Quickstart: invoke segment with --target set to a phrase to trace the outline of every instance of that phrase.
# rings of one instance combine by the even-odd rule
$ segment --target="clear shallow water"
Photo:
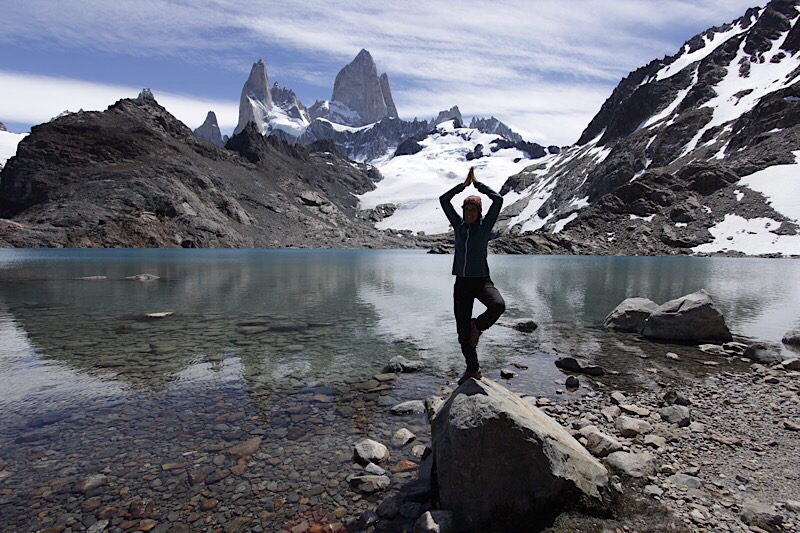
[[[75,502],[66,490],[63,500],[43,490],[54,478],[71,480],[102,470],[109,479],[103,501],[125,500],[120,486],[164,501],[158,508],[176,520],[198,526],[188,502],[199,489],[185,486],[186,473],[201,467],[226,467],[228,459],[218,451],[256,434],[264,437],[261,460],[251,465],[252,490],[265,496],[244,500],[236,512],[245,515],[289,498],[276,516],[262,520],[266,531],[285,524],[317,502],[329,511],[343,505],[356,516],[364,504],[343,479],[352,469],[352,443],[366,436],[388,443],[394,430],[405,425],[418,434],[418,442],[427,443],[425,415],[397,419],[387,413],[387,407],[404,400],[424,398],[464,370],[452,316],[452,257],[405,251],[181,250],[0,250],[0,490],[4,524],[22,530],[49,527]],[[588,356],[635,379],[652,372],[669,381],[673,368],[658,364],[666,350],[679,351],[684,371],[710,372],[693,348],[654,345],[631,336],[608,333],[596,326],[624,297],[645,296],[659,303],[704,288],[712,294],[734,335],[773,342],[800,323],[800,262],[783,260],[683,258],[491,256],[492,277],[508,303],[505,318],[533,318],[541,327],[531,335],[497,325],[482,336],[479,352],[486,376],[498,379],[499,369],[517,363],[528,367],[505,385],[517,392],[555,397],[565,378],[552,363],[560,355]],[[381,388],[372,379],[395,354],[427,362],[422,374],[403,375]],[[204,488],[224,499],[242,486],[231,479]],[[153,281],[130,281],[124,277],[147,273],[161,278]],[[393,451],[393,459],[414,459],[406,449]],[[30,511],[30,501],[37,501],[47,513]],[[90,511],[79,518],[86,525],[97,518]],[[164,464],[181,463],[179,470],[162,470]],[[172,313],[164,318],[149,318],[148,313]]]
[[[459,371],[463,361],[453,334],[451,257],[403,251],[179,250],[1,250],[0,261],[0,380],[15,383],[0,402],[6,406],[38,389],[64,391],[71,388],[85,395],[99,389],[113,395],[132,386],[156,389],[172,382],[199,382],[236,362],[236,374],[261,382],[294,378],[306,382],[376,373],[394,355],[426,359],[434,372]],[[582,328],[597,325],[624,297],[645,296],[659,303],[703,288],[711,293],[735,335],[774,342],[800,322],[800,262],[784,260],[623,257],[494,256],[490,259],[493,278],[508,303],[505,318],[533,318],[541,327],[534,337],[496,326],[483,336],[481,357],[485,365],[503,364],[520,354],[532,354],[543,341],[559,342],[548,325]],[[159,276],[156,281],[131,281],[124,278],[143,273]],[[173,313],[165,318],[147,318],[148,313]],[[99,280],[78,279],[94,276],[107,277]]]

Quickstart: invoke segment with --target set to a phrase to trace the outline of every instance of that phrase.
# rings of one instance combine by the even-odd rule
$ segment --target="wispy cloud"
[[[132,98],[138,95],[142,88],[93,83],[77,80],[0,71],[0,116],[10,122],[36,124],[48,121],[65,111],[75,112],[79,110],[90,111],[104,110],[121,98]],[[235,128],[238,111],[238,100],[217,100],[159,91],[155,86],[152,90],[158,102],[189,127],[196,128],[204,121],[208,111],[215,110],[222,129],[231,129]]]
[[[30,0],[3,5],[4,31],[0,33],[0,42],[22,47],[109,50],[121,56],[160,57],[242,73],[242,83],[253,61],[263,56],[271,75],[287,86],[301,83],[319,88],[318,98],[328,98],[335,73],[362,48],[370,50],[381,72],[388,72],[401,116],[429,116],[456,103],[467,113],[495,114],[507,122],[525,122],[521,128],[566,142],[574,141],[599,107],[599,94],[608,95],[620,78],[653,59],[676,52],[682,42],[708,27],[733,20],[754,5],[764,5],[766,0],[513,0],[492,4],[476,0],[381,2],[362,0],[335,3],[319,0],[297,2],[220,0],[109,2],[102,0]],[[565,111],[543,116],[537,110],[543,100]],[[424,95],[440,95],[425,106]],[[570,110],[577,115],[574,120],[565,116]]]

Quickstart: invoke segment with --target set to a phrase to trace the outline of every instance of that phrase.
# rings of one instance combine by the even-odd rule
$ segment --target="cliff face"
[[[222,149],[201,140],[152,99],[121,100],[103,112],[79,112],[33,128],[0,174],[0,242],[3,246],[48,247],[352,247],[409,246],[365,225],[357,216],[351,192],[365,191],[374,186],[365,166],[355,166],[326,147],[292,147],[276,139],[265,138],[250,125],[228,143],[233,150]]]

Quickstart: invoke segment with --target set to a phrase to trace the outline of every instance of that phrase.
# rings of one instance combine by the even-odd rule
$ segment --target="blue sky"
[[[69,0],[0,0],[4,31],[0,32],[0,120],[12,131],[23,132],[65,110],[102,110],[120,98],[135,97],[143,86],[151,88],[157,100],[192,129],[200,125],[209,110],[214,110],[224,133],[236,127],[239,96],[252,64],[260,58],[266,62],[269,79],[294,90],[305,106],[330,97],[336,73],[364,48],[371,52],[380,73],[387,72],[400,117],[428,119],[457,104],[464,116],[496,116],[533,142],[562,145],[573,143],[623,76],[652,60],[676,53],[685,41],[705,29],[742,17],[748,7],[765,6],[766,0],[533,0],[490,3],[467,0],[379,2],[359,0],[350,2],[233,0]]]

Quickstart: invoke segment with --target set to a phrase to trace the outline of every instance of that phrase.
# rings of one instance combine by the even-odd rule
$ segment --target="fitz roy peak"
[[[338,74],[335,80],[332,97],[332,110],[339,106],[341,118],[346,120],[345,124],[354,127],[362,126],[376,122],[385,117],[397,118],[398,114],[392,98],[387,74],[378,75],[376,66],[370,53],[366,50],[362,49],[353,61],[344,67]],[[353,112],[348,115],[347,110]]]

